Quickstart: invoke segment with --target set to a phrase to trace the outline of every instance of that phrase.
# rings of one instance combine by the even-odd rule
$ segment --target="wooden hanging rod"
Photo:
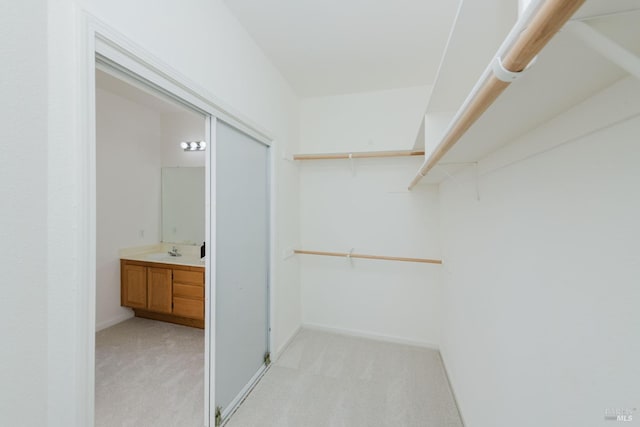
[[[497,58],[501,63],[504,74],[499,79],[493,66],[495,62],[495,57],[469,96],[450,124],[443,138],[431,155],[427,158],[409,185],[409,189],[413,188],[440,160],[459,140],[509,85],[513,80],[505,79],[505,74],[522,72],[543,48],[581,6],[586,0],[548,0],[539,2],[540,7],[536,8],[528,7],[533,11],[522,18],[514,27],[498,52]],[[503,48],[509,49],[502,53]]]
[[[310,154],[300,154],[292,156],[294,160],[329,160],[357,158],[375,158],[398,157],[424,156],[425,152],[424,151],[404,150],[398,151],[357,152],[349,153],[332,153]]]
[[[338,257],[353,258],[367,259],[380,260],[399,261],[406,262],[425,263],[432,264],[442,264],[441,260],[417,258],[397,257],[373,255],[350,253],[328,252],[318,251],[298,250],[294,250],[294,254],[299,254],[314,255]]]

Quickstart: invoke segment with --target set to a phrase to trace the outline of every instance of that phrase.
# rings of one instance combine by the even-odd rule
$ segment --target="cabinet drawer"
[[[173,315],[180,316],[189,318],[200,319],[204,319],[204,302],[201,300],[192,299],[177,297],[173,297]]]
[[[174,283],[173,289],[173,293],[174,297],[200,298],[201,300],[204,296],[204,287],[197,285],[191,285],[178,283]]]
[[[186,283],[196,285],[203,286],[204,282],[204,273],[200,271],[193,271],[177,270],[173,270],[173,278],[174,282]]]

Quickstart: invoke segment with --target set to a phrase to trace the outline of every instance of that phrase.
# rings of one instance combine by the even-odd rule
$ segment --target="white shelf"
[[[502,42],[510,31],[517,19],[517,1],[506,2],[502,0],[462,0],[461,4],[441,62],[436,81],[428,103],[426,114],[447,112],[454,113],[460,107]]]
[[[625,71],[600,55],[568,31],[560,31],[541,52],[536,63],[508,88],[442,159],[438,164],[466,163],[476,162],[500,148],[628,75]],[[476,74],[473,81],[469,80],[470,72],[460,76],[460,87],[469,87],[463,96],[451,77],[446,75],[446,71],[453,67],[460,66],[464,52],[462,40],[467,39],[467,46],[476,46],[476,42],[469,42],[469,28],[462,28],[462,24],[470,25],[472,5],[465,6],[464,2],[441,68],[445,74],[439,77],[427,110],[425,131],[427,156],[432,148],[440,142],[440,137],[448,125],[448,121],[430,119],[452,114],[459,108],[471,87],[492,59],[502,39],[491,46],[491,35],[478,38],[484,58],[481,64],[476,54],[471,55],[468,69]],[[636,55],[640,55],[640,3],[636,0],[591,0],[584,4],[573,19],[600,16],[588,20],[588,24]],[[443,175],[436,168],[426,175]],[[445,98],[446,93],[452,94],[449,100]]]
[[[539,56],[536,64],[508,88],[502,95],[443,158],[441,162],[472,162],[480,159],[561,113],[567,110],[629,74],[604,58],[567,31],[563,31],[555,37]],[[640,11],[634,15],[611,16],[590,23],[620,44],[640,55]]]

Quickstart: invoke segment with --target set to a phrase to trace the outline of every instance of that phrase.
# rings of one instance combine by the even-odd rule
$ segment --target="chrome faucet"
[[[173,246],[171,250],[168,252],[170,256],[177,257],[182,256],[182,254],[181,254],[176,246]]]

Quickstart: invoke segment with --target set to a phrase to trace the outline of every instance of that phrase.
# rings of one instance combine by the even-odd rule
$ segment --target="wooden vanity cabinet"
[[[121,260],[121,306],[133,308],[136,316],[186,325],[195,327],[204,328],[204,267],[197,267],[126,260]]]
[[[121,305],[128,307],[145,309],[147,306],[147,269],[145,266],[135,265],[121,263]]]
[[[151,311],[163,313],[172,313],[172,276],[173,270],[166,268],[147,267],[147,309]]]

